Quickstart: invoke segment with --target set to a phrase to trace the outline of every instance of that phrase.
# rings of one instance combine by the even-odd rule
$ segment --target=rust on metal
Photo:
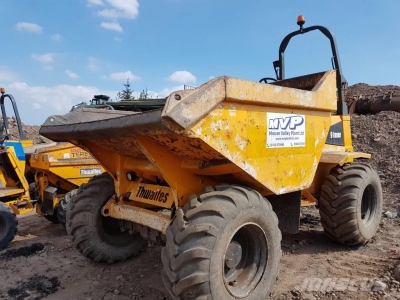
[[[361,96],[353,100],[350,105],[349,111],[350,113],[365,114],[376,114],[382,111],[393,111],[400,112],[400,93],[388,93],[386,94],[379,95]]]
[[[171,221],[171,219],[169,215],[164,214],[134,206],[126,204],[122,204],[116,203],[114,199],[111,199],[102,209],[102,215],[106,217],[112,217],[117,219],[129,221],[133,222],[137,224],[144,225],[165,234],[167,228]]]

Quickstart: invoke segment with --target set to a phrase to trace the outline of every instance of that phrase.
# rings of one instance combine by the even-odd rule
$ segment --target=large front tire
[[[78,189],[74,189],[67,193],[61,198],[59,202],[59,206],[57,208],[57,216],[59,224],[61,224],[65,229],[66,227],[66,223],[67,215],[68,215],[70,211],[70,207],[71,199],[76,196]]]
[[[281,233],[278,227],[278,220],[269,202],[255,191],[236,186],[220,185],[214,190],[210,188],[199,196],[192,196],[183,208],[177,210],[176,217],[167,229],[167,244],[162,250],[162,260],[164,268],[162,274],[164,284],[172,299],[210,299],[221,300],[242,299],[251,300],[266,299],[269,294],[276,279],[281,253]]]
[[[0,202],[0,250],[1,250],[8,246],[9,244],[14,238],[17,232],[18,222],[18,221],[15,214],[11,208],[7,205],[2,202]]]
[[[70,213],[67,216],[67,233],[71,237],[74,247],[83,255],[97,262],[103,261],[110,263],[126,260],[128,257],[138,255],[145,242],[138,233],[130,235],[128,231],[121,232],[118,220],[110,217],[102,217],[101,210],[105,203],[114,195],[115,191],[113,179],[106,173],[94,177],[85,185],[79,188],[75,197],[71,199]]]
[[[379,226],[382,212],[382,205],[383,201],[381,183],[378,175],[374,169],[369,165],[364,163],[350,163],[341,167],[339,166],[332,169],[324,184],[321,189],[321,194],[319,202],[321,221],[322,225],[327,236],[332,239],[343,244],[350,245],[362,245],[368,242],[375,234]]]

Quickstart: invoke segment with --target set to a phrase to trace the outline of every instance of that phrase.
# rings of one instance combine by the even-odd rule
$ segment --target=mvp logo
[[[292,116],[277,118],[269,119],[268,129],[273,130],[287,130],[285,129],[295,130],[296,128],[304,123],[304,119],[302,116],[296,115],[298,116]]]

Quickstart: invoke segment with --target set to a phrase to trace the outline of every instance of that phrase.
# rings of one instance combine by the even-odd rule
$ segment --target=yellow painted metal
[[[276,85],[266,84],[262,84],[252,81],[229,77],[219,77],[214,79],[194,90],[180,91],[174,93],[169,96],[162,115],[165,121],[172,128],[176,130],[181,130],[187,128],[186,124],[193,124],[200,120],[217,106],[225,102],[237,102],[242,104],[246,103],[254,105],[253,109],[257,109],[262,106],[293,109],[297,108],[309,111],[324,111],[330,113],[336,110],[337,97],[336,96],[336,71],[332,70],[321,74],[314,74],[308,75],[310,81],[315,81],[313,85],[306,90],[298,89],[295,79],[290,87],[285,87],[279,86],[280,82],[276,82]]]
[[[56,144],[39,148],[34,152],[39,155],[41,154],[45,154],[54,159],[54,161],[61,159],[73,159],[92,158],[91,154],[84,150],[70,143],[56,143]]]
[[[312,182],[330,125],[330,113],[321,111],[313,111],[262,106],[254,106],[247,104],[231,103],[227,102],[220,105],[202,120],[192,127],[190,135],[201,139],[228,159],[249,176],[275,194],[282,194],[307,188]],[[267,127],[267,115],[271,112],[289,114],[304,115],[306,119],[306,147],[284,148],[267,148],[267,138],[269,133]]]
[[[342,166],[343,165],[347,163],[353,162],[355,158],[362,158],[369,159],[371,158],[371,154],[364,153],[360,152],[349,152],[329,151],[324,151],[322,154],[320,161],[322,163],[332,163],[337,164]]]
[[[335,115],[331,116],[331,125],[334,125],[339,123],[342,122],[342,129],[344,145],[344,151],[350,152],[353,151],[350,122],[350,116],[348,115]]]
[[[22,201],[16,200],[12,201],[5,202],[5,204],[9,206],[13,211],[16,215],[21,215],[33,211],[33,206],[29,201],[25,201],[23,206],[19,207],[18,204]]]
[[[40,171],[48,173],[47,176],[51,177],[50,182],[57,182],[56,177],[58,177],[65,186],[79,186],[82,184],[87,182],[90,177],[103,173],[105,171],[102,167],[88,152],[69,143],[62,143],[54,146],[47,147],[40,149],[35,153],[31,155],[29,164],[31,168],[37,172]],[[66,190],[71,190],[71,187],[67,187]]]
[[[312,194],[305,190],[304,189],[301,193],[302,197],[301,204],[301,206],[316,206],[318,203],[318,199],[313,196]]]
[[[159,176],[159,170],[152,164],[151,164],[149,160],[145,159],[133,159],[131,158],[126,160],[123,166],[125,170],[135,170],[138,174],[142,174],[142,175],[146,174],[149,176]]]
[[[35,184],[37,188],[38,186],[39,197],[40,199],[44,199],[44,195],[45,189],[49,186],[49,182],[47,174],[42,172],[36,172],[35,175]],[[38,207],[42,204],[41,203],[38,203],[37,208],[38,211]]]
[[[4,164],[2,167],[0,174],[1,185],[0,190],[0,197],[4,203],[10,207],[16,215],[30,212],[33,210],[33,206],[30,202],[29,189],[29,185],[25,177],[25,160],[19,160],[16,154],[14,147],[8,145],[1,153],[2,159]],[[4,168],[8,168],[7,172],[12,174],[13,172],[13,176],[6,176],[6,172],[4,172]],[[8,142],[12,144],[13,140]],[[21,203],[24,205],[19,206]]]
[[[96,143],[96,141],[89,140],[85,140],[85,143],[79,143],[79,146],[88,151],[90,148],[90,153],[95,154],[96,160],[100,162],[103,168],[108,171],[109,174],[116,180],[117,174],[123,167],[123,163],[127,160],[125,156],[110,150],[105,147],[104,143]]]
[[[350,118],[350,116],[341,116],[343,123],[343,127],[344,145],[345,147],[347,152],[352,152],[353,150],[351,133]]]
[[[306,191],[318,199],[321,191],[321,188],[326,178],[329,174],[330,170],[336,166],[336,164],[334,163],[319,163],[312,183],[310,187],[306,189]]]
[[[192,138],[200,139],[209,146],[239,168],[241,172],[231,175],[239,181],[243,180],[250,184],[264,194],[269,192],[260,189],[261,185],[274,194],[284,194],[290,192],[309,188],[313,182],[320,159],[325,147],[325,142],[330,126],[340,121],[343,122],[344,142],[343,151],[352,151],[349,116],[331,116],[332,112],[337,109],[336,86],[336,71],[328,71],[321,76],[313,74],[309,76],[310,81],[316,81],[310,91],[293,88],[297,84],[295,80],[291,82],[292,88],[264,84],[233,78],[218,78],[200,87],[199,91],[177,92],[168,97],[167,107],[163,112],[164,117],[171,116],[167,120],[170,127],[181,134],[187,134]],[[273,133],[268,128],[267,120],[270,113],[278,113],[290,116],[299,115],[305,117],[305,143],[304,147],[271,148],[267,146],[268,136]],[[361,153],[355,153],[346,157],[343,163],[349,162],[353,157],[368,157]],[[330,153],[327,159],[320,162],[329,163],[336,163]],[[187,130],[183,128],[185,124],[189,124]],[[197,120],[191,125],[191,119]],[[173,121],[180,124],[173,126]]]
[[[257,82],[234,78],[229,78],[225,79],[226,94],[225,98],[240,102],[250,102],[257,105],[264,104],[269,106],[298,108],[312,110],[321,110],[329,112],[335,111],[337,106],[336,87],[336,71],[327,71],[317,83],[310,92],[308,91],[295,88],[283,88],[276,83],[276,85],[261,84]],[[212,98],[212,95],[206,95]]]
[[[204,187],[224,183],[241,184],[252,188],[264,195],[274,194],[278,195],[301,190],[304,198],[314,206],[324,180],[334,166],[350,162],[359,157],[369,158],[369,154],[353,152],[349,116],[334,116],[337,106],[336,71],[332,70],[322,73],[308,75],[271,84],[266,84],[228,77],[217,78],[193,90],[175,92],[170,95],[161,114],[146,112],[138,114],[114,117],[109,126],[121,125],[121,134],[117,128],[108,129],[105,120],[100,121],[107,135],[100,138],[97,131],[92,137],[90,131],[80,123],[82,130],[76,138],[69,131],[73,122],[64,127],[64,119],[57,121],[69,136],[68,140],[90,152],[114,178],[117,203],[113,202],[112,216],[136,222],[135,215],[137,206],[169,208],[174,205],[181,207],[187,202],[190,195],[200,193]],[[267,144],[273,135],[267,121],[277,114],[289,118],[298,116],[304,119],[304,143],[281,146]],[[344,146],[337,146],[325,144],[331,126],[340,122],[342,126]],[[174,195],[174,200],[156,201],[137,196],[141,187],[148,191],[158,192],[163,189]],[[136,179],[132,182],[126,179],[128,173]],[[111,201],[104,207],[111,210]],[[143,218],[140,224],[148,225]],[[295,136],[300,133],[295,131],[291,135]],[[117,212],[114,206],[122,207]],[[53,126],[50,121],[45,126]]]
[[[17,179],[16,181],[14,177],[6,176],[5,172],[1,170],[1,174],[2,186],[4,187],[13,188],[13,193],[10,189],[8,193],[7,192],[7,197],[18,197],[22,201],[29,201],[29,185],[25,177],[25,160],[19,160],[16,154],[14,147],[8,146],[2,152],[0,155],[2,155],[4,161],[8,161],[9,165],[12,169],[7,172],[14,172]],[[5,166],[2,167],[5,168]]]
[[[0,188],[0,197],[6,197],[13,196],[18,194],[22,194],[24,193],[24,189],[8,187],[4,187]]]
[[[102,211],[103,216],[107,217],[111,217],[122,220],[132,221],[138,224],[144,225],[148,227],[161,232],[165,234],[167,228],[171,221],[171,216],[164,214],[126,204],[125,202],[119,203],[112,199],[103,206]]]
[[[34,143],[33,140],[20,140],[21,143],[23,148],[33,146]]]
[[[215,176],[219,175],[239,173],[242,172],[240,168],[234,164],[229,162],[224,162],[221,164],[212,164],[211,162],[207,162],[202,160],[183,160],[181,167],[183,168],[190,169],[193,173],[201,175],[211,175]]]
[[[158,167],[163,178],[168,182],[169,186],[175,190],[177,194],[177,206],[183,206],[190,194],[199,193],[204,186],[215,186],[218,182],[209,177],[195,174],[186,169],[180,167],[184,160],[182,157],[170,151],[148,137],[140,136],[136,138],[143,152],[152,163]],[[178,150],[180,145],[176,145]]]
[[[1,155],[6,155],[19,181],[14,181],[14,177],[6,176],[6,172],[0,172],[0,195],[5,203],[11,207],[16,214],[20,214],[29,212],[33,210],[33,206],[30,202],[29,185],[24,174],[33,173],[35,176],[35,182],[38,189],[40,199],[44,199],[44,193],[46,188],[50,186],[58,186],[59,190],[69,191],[76,188],[82,184],[87,182],[92,176],[104,172],[104,168],[87,152],[69,143],[52,144],[49,146],[44,145],[32,146],[32,141],[25,140],[20,142],[28,152],[29,161],[19,160],[16,155],[14,147],[10,146],[6,148],[6,152]],[[64,196],[60,194],[53,199],[53,207],[59,206],[59,199]],[[40,200],[36,207],[36,211],[43,216]],[[26,203],[22,206],[17,204],[19,203]]]
[[[29,165],[35,174],[35,181],[39,189],[40,199],[44,199],[44,195],[45,189],[49,186],[53,186],[57,185],[60,190],[70,191],[87,182],[92,176],[103,173],[105,171],[89,153],[69,143],[61,143],[39,148],[30,155]],[[60,194],[53,199],[53,207],[59,206],[59,199],[64,196]],[[41,204],[37,203],[36,212],[43,215],[41,211]]]

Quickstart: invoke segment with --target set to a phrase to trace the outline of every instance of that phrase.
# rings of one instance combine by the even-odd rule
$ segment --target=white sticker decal
[[[83,176],[90,175],[88,176],[93,175],[97,175],[102,174],[102,172],[101,168],[87,168],[85,169],[80,169],[80,175]]]
[[[276,148],[299,147],[305,147],[305,133],[305,115],[290,114],[274,113],[267,113],[267,141],[266,148]]]
[[[70,154],[68,153],[64,153],[63,155],[64,159],[69,159],[70,158]]]

